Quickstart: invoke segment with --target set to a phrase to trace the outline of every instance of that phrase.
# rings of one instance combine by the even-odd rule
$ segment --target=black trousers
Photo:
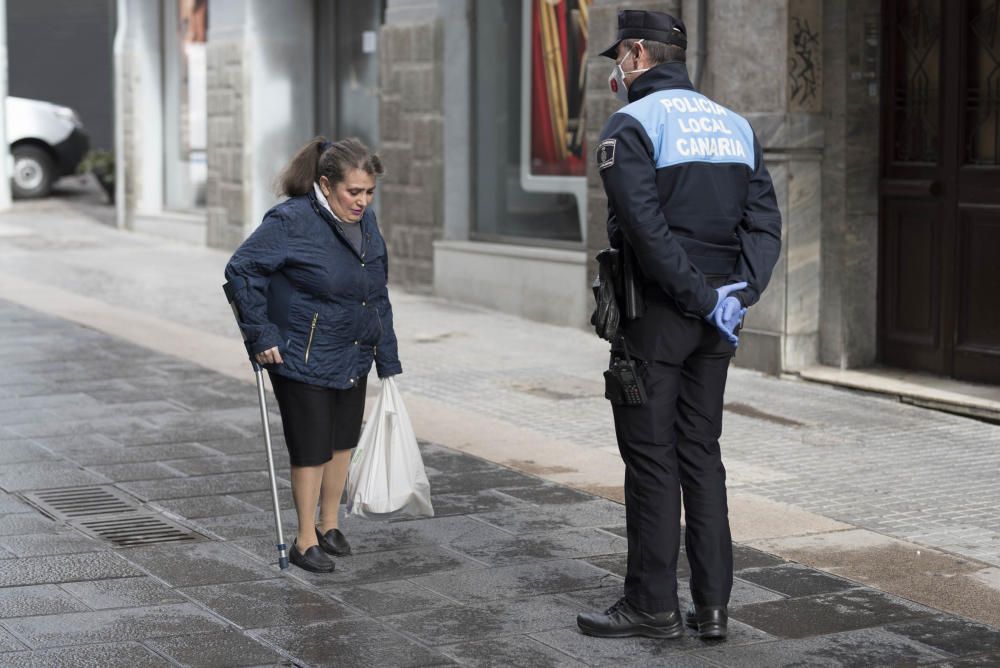
[[[645,361],[644,379],[648,401],[641,407],[613,406],[618,446],[626,466],[625,490],[628,549],[625,595],[632,604],[649,613],[668,611],[678,608],[676,567],[679,553],[680,510],[682,489],[686,523],[685,546],[691,569],[690,587],[694,602],[700,606],[727,606],[732,586],[733,564],[724,469],[718,440],[721,434],[724,391],[733,349],[715,327],[703,320],[682,315],[671,303],[650,301],[643,317],[625,324],[625,337],[630,354]]]

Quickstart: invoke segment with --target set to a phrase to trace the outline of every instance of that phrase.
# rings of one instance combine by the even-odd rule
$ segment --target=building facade
[[[585,327],[591,303],[592,258],[605,244],[606,205],[593,157],[597,132],[618,104],[606,89],[612,62],[595,55],[613,38],[619,2],[589,0],[392,0],[360,3],[343,0],[207,0],[119,0],[116,51],[121,224],[229,249],[238,244],[275,200],[272,181],[293,150],[314,134],[361,137],[379,149],[388,167],[377,200],[380,222],[393,254],[393,283],[558,324]],[[736,363],[776,374],[823,365],[850,369],[878,364],[1000,384],[1000,312],[993,306],[1000,282],[991,265],[1000,252],[1000,32],[996,0],[663,0],[626,5],[669,12],[685,20],[689,34],[688,67],[702,92],[749,118],[762,143],[785,220],[783,253],[765,298],[749,313]],[[198,174],[197,122],[205,126],[203,177]],[[188,25],[206,10],[204,40]],[[204,77],[204,103],[190,90]]]

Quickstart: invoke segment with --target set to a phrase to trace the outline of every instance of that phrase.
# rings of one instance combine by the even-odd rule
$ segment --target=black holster
[[[645,313],[645,303],[642,293],[641,273],[636,259],[631,249],[626,244],[623,249],[607,248],[599,252],[596,257],[598,264],[598,275],[592,286],[596,302],[596,308],[590,320],[598,336],[609,341],[614,341],[618,335],[622,317],[629,320],[637,319]]]
[[[599,252],[596,257],[598,264],[598,274],[592,286],[596,302],[596,306],[591,318],[591,322],[598,336],[609,341],[617,340],[621,319],[621,315],[618,304],[619,278],[621,271],[620,255],[618,249],[608,248]]]
[[[623,258],[622,266],[623,270],[622,290],[624,294],[625,318],[631,320],[640,318],[645,312],[645,302],[642,292],[641,272],[634,252],[629,245],[623,244],[622,254]]]

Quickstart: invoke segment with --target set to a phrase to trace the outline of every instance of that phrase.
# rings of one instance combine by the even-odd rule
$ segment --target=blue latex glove
[[[721,306],[717,309],[714,323],[718,329],[722,332],[734,347],[738,347],[738,337],[735,331],[741,322],[747,311],[740,303],[737,298],[731,296],[725,298]]]
[[[729,295],[747,287],[747,282],[738,282],[715,289],[719,297],[716,305],[712,312],[706,316],[706,320],[714,324],[734,347],[738,347],[738,338],[734,333],[736,328],[746,311],[742,306],[737,298]]]

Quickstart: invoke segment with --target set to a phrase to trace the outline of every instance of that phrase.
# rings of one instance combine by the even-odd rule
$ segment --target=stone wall
[[[430,22],[387,24],[382,27],[380,38],[380,150],[388,171],[381,181],[381,207],[380,226],[391,249],[391,282],[413,289],[429,290],[433,282],[433,242],[442,236],[444,191],[443,130],[443,59],[440,20]]]
[[[824,51],[824,104],[826,111],[823,175],[823,261],[820,345],[820,362],[843,369],[874,364],[877,351],[878,222],[879,135],[879,66],[880,0],[849,0],[845,3],[824,3],[824,29],[826,36]]]
[[[702,92],[748,118],[764,149],[764,159],[773,181],[783,220],[783,249],[770,283],[760,302],[748,313],[735,363],[775,374],[814,365],[818,358],[821,263],[823,124],[823,20],[821,0],[763,0],[751,4],[742,0],[717,0],[709,4],[707,60]]]
[[[247,189],[250,183],[243,155],[247,149],[244,132],[248,107],[244,61],[244,44],[242,40],[228,40],[219,42],[209,41],[207,50],[208,128],[207,160],[208,164],[206,202],[208,219],[207,242],[209,246],[225,249],[235,249],[247,234]]]

